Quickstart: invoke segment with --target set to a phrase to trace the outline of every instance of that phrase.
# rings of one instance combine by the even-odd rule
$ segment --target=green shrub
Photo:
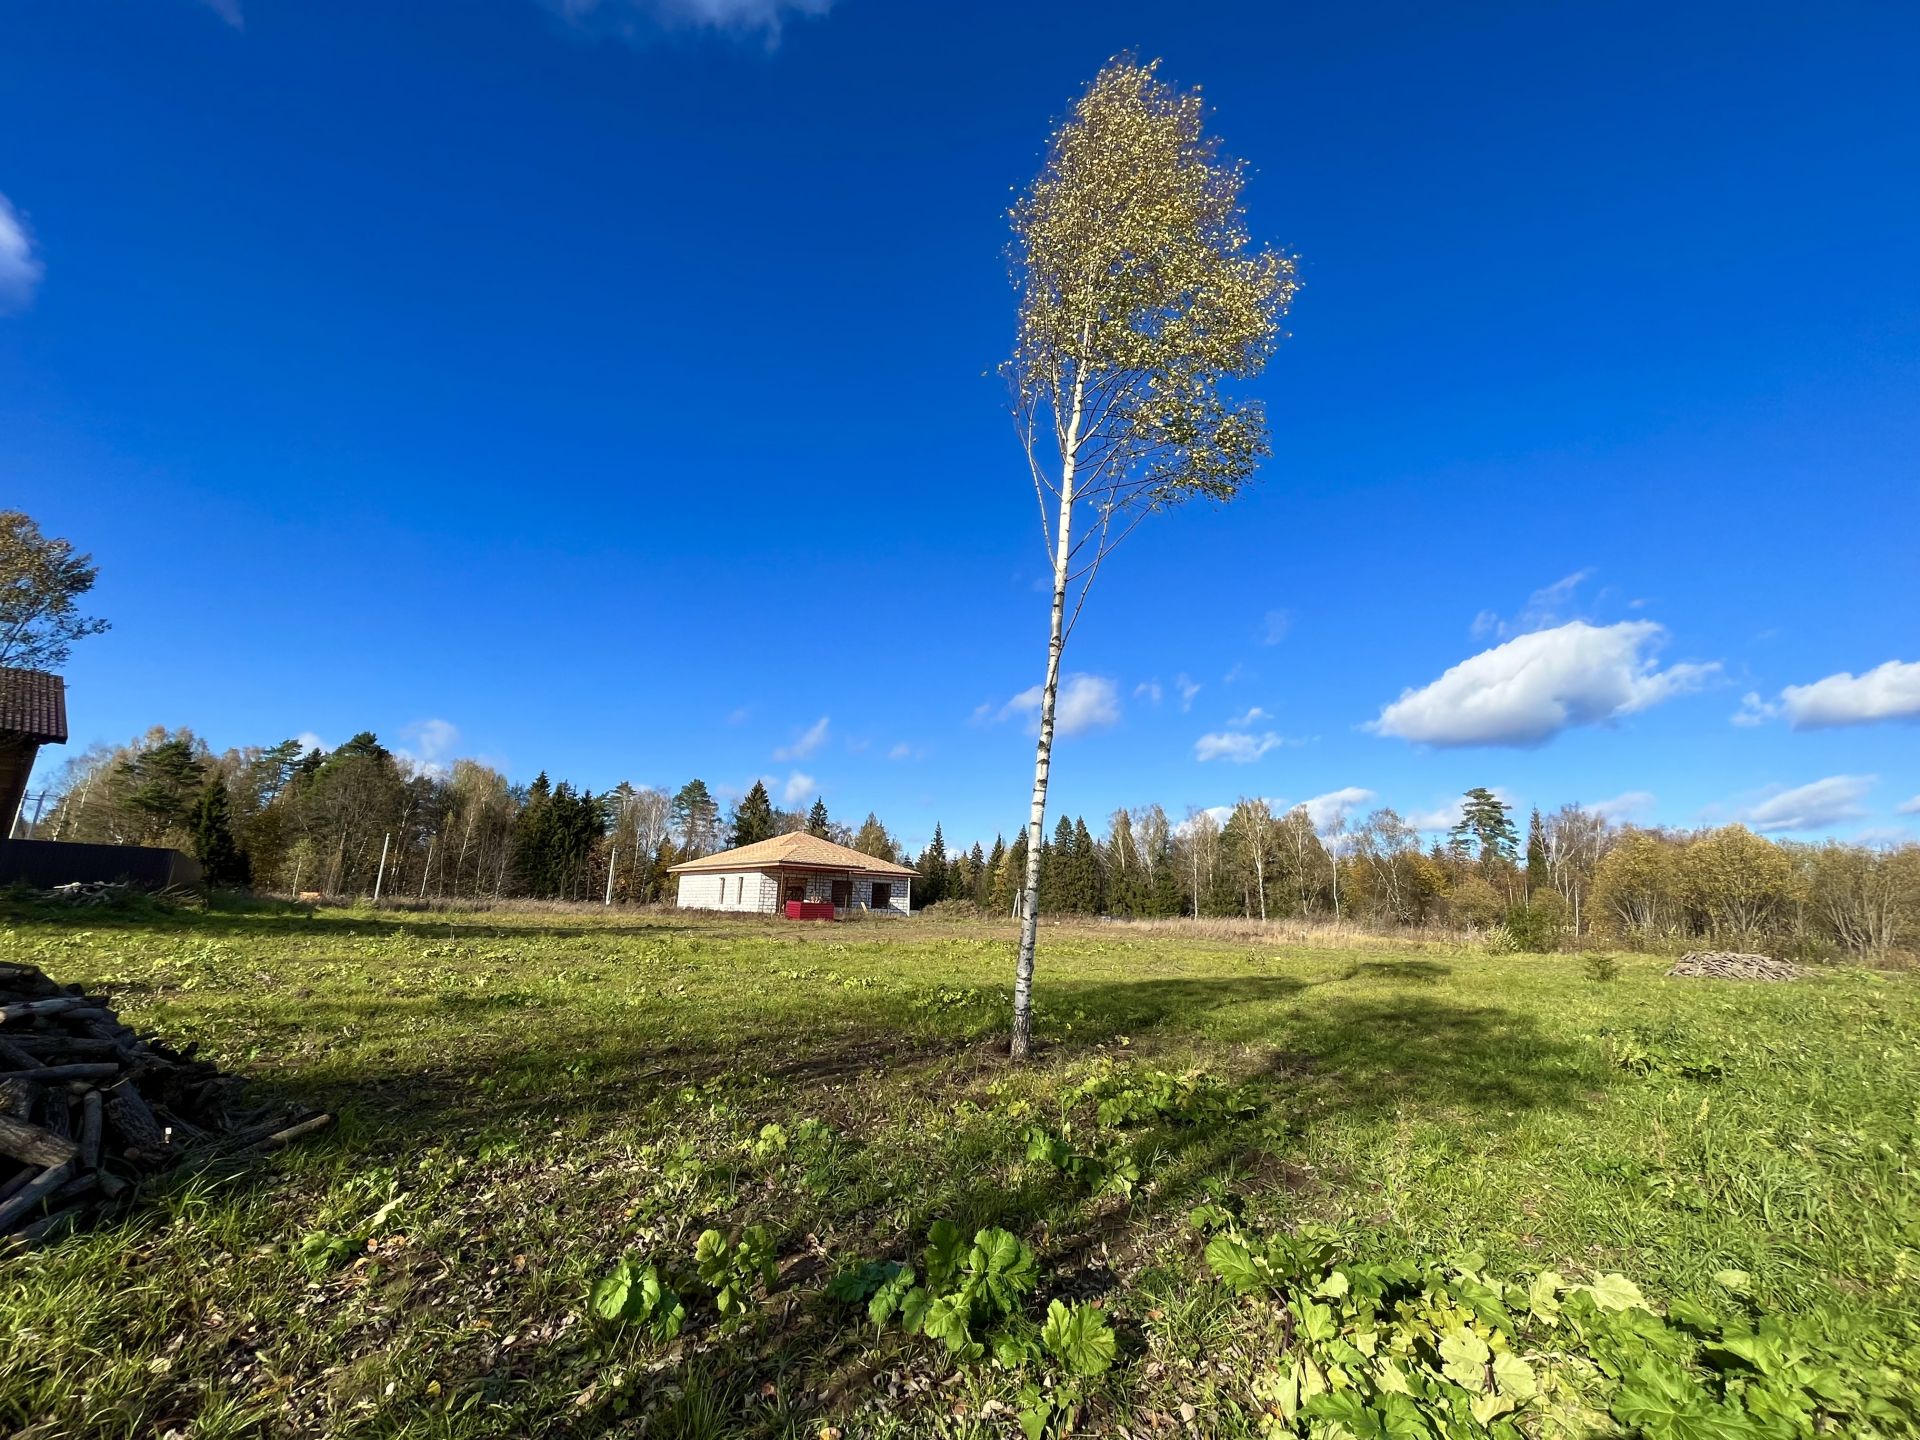
[[[1557,948],[1561,929],[1560,920],[1551,907],[1540,901],[1511,907],[1506,914],[1503,924],[1513,938],[1516,949],[1533,953],[1548,953]]]

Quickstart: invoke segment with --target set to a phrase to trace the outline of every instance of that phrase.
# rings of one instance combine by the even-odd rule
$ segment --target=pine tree
[[[830,835],[830,818],[823,799],[817,797],[809,814],[806,826],[807,833],[817,838],[828,839]]]
[[[208,885],[223,887],[248,885],[251,877],[247,858],[237,845],[232,831],[228,796],[225,783],[215,775],[201,789],[193,813],[191,827],[193,852],[202,865]]]
[[[709,853],[718,822],[718,807],[704,782],[696,777],[682,787],[670,802],[670,824],[678,836],[682,860],[696,858]]]
[[[196,751],[193,740],[184,733],[152,745],[119,764],[117,772],[134,786],[125,803],[145,816],[143,840],[161,839],[188,826],[206,780],[206,766]]]
[[[763,782],[757,781],[737,805],[732,818],[732,847],[737,848],[773,838],[777,832],[776,819],[770,797]]]
[[[1449,850],[1460,858],[1468,858],[1477,849],[1477,856],[1484,864],[1500,859],[1515,860],[1518,847],[1518,836],[1510,817],[1511,807],[1483,787],[1476,787],[1464,793],[1461,818],[1449,832]]]
[[[984,909],[988,903],[994,869],[980,843],[976,841],[969,854],[969,866],[971,874],[971,883],[967,897],[976,905]],[[996,839],[996,853],[1002,848]]]

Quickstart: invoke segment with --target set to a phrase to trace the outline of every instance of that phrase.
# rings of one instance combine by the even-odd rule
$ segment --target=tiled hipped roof
[[[68,738],[63,681],[60,676],[46,672],[0,666],[0,734],[11,733],[21,735],[36,743],[65,743]]]
[[[852,870],[891,875],[911,875],[916,873],[908,867],[882,860],[803,832],[796,832],[671,866],[668,873],[691,873],[763,868],[780,865]]]

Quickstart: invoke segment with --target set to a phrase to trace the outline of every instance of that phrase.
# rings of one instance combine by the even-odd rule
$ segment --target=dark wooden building
[[[0,825],[0,840],[11,836],[39,750],[44,744],[64,744],[68,738],[63,678],[48,672],[0,666]]]

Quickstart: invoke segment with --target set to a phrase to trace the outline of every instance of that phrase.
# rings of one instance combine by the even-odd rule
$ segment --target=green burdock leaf
[[[1564,1278],[1558,1271],[1544,1270],[1535,1276],[1529,1288],[1528,1303],[1533,1315],[1550,1324],[1556,1323],[1560,1310],[1558,1295],[1568,1287]]]
[[[930,1228],[924,1256],[929,1286],[936,1290],[946,1289],[957,1272],[964,1254],[964,1242],[959,1228],[950,1221],[943,1219],[935,1222]]]
[[[1444,1376],[1477,1395],[1486,1389],[1486,1368],[1491,1352],[1485,1342],[1475,1333],[1464,1327],[1457,1327],[1444,1337],[1439,1346]]]
[[[1015,1235],[1003,1229],[991,1228],[977,1232],[967,1262],[967,1289],[970,1294],[981,1297],[1001,1314],[1008,1314],[1017,1308],[1020,1297],[1034,1289],[1038,1282],[1037,1264],[1031,1249]]]
[[[1690,1376],[1669,1364],[1651,1360],[1637,1368],[1614,1395],[1610,1413],[1624,1428],[1645,1434],[1651,1440],[1757,1440],[1761,1433],[1740,1410],[1710,1400]]]
[[[1311,1343],[1325,1343],[1336,1339],[1339,1333],[1338,1326],[1331,1307],[1302,1297],[1294,1305],[1294,1310],[1300,1322],[1302,1335]]]
[[[1220,1279],[1238,1294],[1249,1295],[1264,1291],[1271,1286],[1271,1272],[1246,1245],[1229,1235],[1216,1235],[1208,1242],[1204,1254],[1206,1263]]]
[[[1649,1309],[1642,1293],[1634,1282],[1619,1273],[1610,1273],[1583,1287],[1601,1310],[1620,1311],[1630,1309]]]
[[[1057,1299],[1050,1303],[1041,1338],[1042,1346],[1052,1354],[1075,1376],[1090,1377],[1103,1373],[1113,1365],[1117,1346],[1115,1333],[1100,1308],[1080,1302],[1070,1307]]]
[[[968,1348],[972,1342],[969,1326],[970,1312],[966,1302],[960,1296],[942,1296],[934,1299],[926,1308],[921,1327],[926,1336],[943,1340],[951,1351],[959,1352]]]
[[[1530,1399],[1538,1393],[1537,1381],[1530,1366],[1523,1360],[1510,1352],[1501,1352],[1493,1357],[1492,1366],[1496,1385],[1500,1392],[1518,1401]]]
[[[625,1316],[625,1312],[634,1288],[635,1274],[629,1261],[623,1260],[610,1272],[593,1285],[590,1295],[590,1308],[597,1317],[610,1323],[620,1322]]]

